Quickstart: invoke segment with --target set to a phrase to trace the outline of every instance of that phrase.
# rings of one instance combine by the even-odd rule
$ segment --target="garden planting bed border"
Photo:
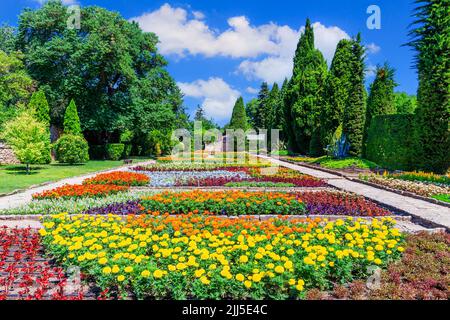
[[[229,191],[234,190],[238,191],[259,192],[288,192],[292,193],[307,192],[337,191],[340,189],[332,186],[322,187],[234,187],[216,186],[212,187],[202,186],[199,187],[195,186],[176,186],[172,188],[164,187],[131,187],[130,190],[131,192],[136,191],[165,191],[178,192],[199,190],[200,191]]]

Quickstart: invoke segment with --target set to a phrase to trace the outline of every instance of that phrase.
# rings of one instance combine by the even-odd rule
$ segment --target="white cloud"
[[[365,46],[368,53],[371,54],[375,54],[379,52],[380,52],[381,48],[382,47],[380,47],[374,43],[370,43]]]
[[[188,97],[191,97],[203,100],[202,103],[206,115],[217,120],[228,120],[231,116],[234,104],[240,95],[240,92],[234,89],[221,78],[212,77],[207,80],[198,80],[189,83],[183,82],[177,83],[182,92]]]
[[[369,77],[374,77],[376,76],[376,72],[377,68],[375,65],[369,64],[366,68],[366,76]]]
[[[259,89],[251,87],[247,87],[246,90],[246,92],[251,94],[255,94],[259,93]]]
[[[196,18],[194,19],[201,20],[205,18],[204,12],[203,14],[201,11],[200,11],[194,11],[192,12],[194,17]]]
[[[245,60],[239,65],[238,70],[250,79],[264,80],[270,83],[276,82],[281,83],[285,78],[289,78],[292,74],[294,56],[299,37],[304,31],[304,27],[297,32],[286,26],[279,28],[278,33],[282,39],[280,49],[275,55],[271,55],[259,61]],[[315,45],[323,54],[328,63],[331,63],[338,42],[343,39],[350,39],[349,35],[341,29],[335,26],[327,27],[318,22],[312,24],[314,29],[315,37]]]

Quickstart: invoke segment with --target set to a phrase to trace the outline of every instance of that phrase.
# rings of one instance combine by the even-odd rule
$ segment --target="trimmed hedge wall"
[[[372,119],[368,132],[368,136],[366,148],[366,158],[376,163],[382,167],[393,170],[411,170],[413,162],[413,135],[414,115],[408,114],[396,114],[392,115],[383,115],[377,116]]]

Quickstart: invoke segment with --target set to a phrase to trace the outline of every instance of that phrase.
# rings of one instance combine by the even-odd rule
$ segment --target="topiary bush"
[[[374,117],[368,130],[368,136],[366,148],[367,159],[372,161],[385,168],[395,170],[411,170],[413,159],[413,134],[414,116],[409,114],[397,114],[395,115],[382,115]]]
[[[124,144],[120,143],[112,143],[106,145],[106,152],[108,159],[113,160],[119,160],[122,156],[124,152],[125,146]]]
[[[64,134],[55,144],[55,148],[56,156],[57,160],[61,163],[75,164],[76,163],[86,163],[89,159],[89,147],[87,141],[82,136],[69,134]]]

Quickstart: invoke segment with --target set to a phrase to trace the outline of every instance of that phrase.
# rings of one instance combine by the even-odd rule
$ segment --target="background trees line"
[[[305,31],[299,40],[294,59],[293,76],[284,82],[280,91],[276,82],[271,89],[263,82],[257,98],[246,104],[246,115],[249,125],[255,129],[282,129],[282,138],[291,152],[314,156],[324,155],[343,134],[348,143],[350,156],[374,158],[380,161],[391,164],[400,158],[409,158],[393,167],[407,169],[419,169],[444,173],[450,166],[450,100],[450,2],[446,0],[417,0],[416,27],[411,32],[413,39],[409,44],[417,51],[416,64],[419,75],[418,99],[405,93],[395,93],[394,69],[387,64],[376,66],[375,79],[367,92],[365,86],[365,51],[359,34],[354,38],[341,40],[338,44],[329,69],[320,51],[314,47],[314,34],[309,18],[306,22]],[[400,146],[398,155],[391,149],[389,155],[384,154],[384,148],[389,149],[391,145]],[[386,131],[370,130],[371,125],[382,124]],[[370,140],[369,132],[373,132],[372,136],[386,134],[385,139]],[[398,133],[389,123],[398,124],[402,134]],[[409,140],[404,133],[405,127],[413,138]],[[373,122],[374,118],[388,116],[380,122]],[[388,118],[389,116],[403,113],[404,116]],[[369,155],[366,147],[371,143]]]

